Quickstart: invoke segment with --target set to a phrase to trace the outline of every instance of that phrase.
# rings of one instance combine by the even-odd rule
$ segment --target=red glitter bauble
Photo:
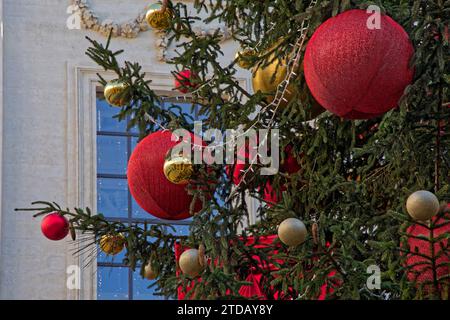
[[[402,27],[387,15],[380,15],[380,28],[369,28],[374,15],[363,10],[349,10],[325,21],[315,32],[309,41],[306,50],[304,60],[304,71],[307,84],[313,96],[324,108],[341,117],[349,119],[367,119],[379,116],[396,107],[406,87],[413,79],[414,70],[409,65],[414,50],[408,35]]]
[[[163,170],[164,163],[167,152],[182,140],[172,140],[172,132],[168,130],[155,132],[149,135],[140,142],[131,155],[128,166],[127,175],[129,188],[132,195],[136,201],[145,211],[158,218],[172,220],[182,220],[190,217],[190,205],[192,201],[192,196],[187,193],[186,185],[179,185],[171,183],[165,176]],[[195,211],[201,210],[201,204],[199,200],[195,207]],[[194,135],[191,133],[191,142],[194,143]]]

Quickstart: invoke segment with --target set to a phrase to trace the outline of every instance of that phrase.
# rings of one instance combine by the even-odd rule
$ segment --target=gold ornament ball
[[[282,81],[286,78],[287,72],[287,59],[276,59],[272,61],[275,58],[273,53],[268,59],[271,63],[265,67],[259,66],[255,71],[253,75],[252,80],[253,89],[255,93],[259,91],[265,94],[274,94],[267,97],[268,102],[271,103],[275,97],[272,95],[276,94],[278,87]],[[293,84],[289,84],[287,89],[289,93],[287,91],[284,97],[287,101],[282,101],[279,106],[285,107],[297,92],[297,88]]]
[[[272,61],[270,64],[264,67],[260,66],[253,72],[252,82],[253,90],[255,93],[259,91],[265,94],[273,94],[266,97],[267,103],[272,103],[278,90],[278,87],[286,78],[288,70],[287,65],[288,62],[286,58],[282,59],[274,59],[274,54],[269,56],[268,61]],[[303,101],[304,101],[308,98],[303,94],[298,94],[299,90],[291,80],[283,97],[285,100],[280,100],[279,106],[282,108],[286,107],[295,96]],[[325,111],[314,99],[311,106],[307,111],[306,120],[312,120],[320,114]]]
[[[420,190],[413,193],[408,197],[406,204],[406,208],[408,213],[414,220],[419,221],[426,221],[430,219],[438,213],[440,209],[440,204],[438,198],[432,193],[428,191],[424,190]]]
[[[128,84],[122,81],[118,80],[113,80],[106,85],[104,89],[104,96],[106,100],[109,104],[114,106],[121,107],[126,105],[130,102],[131,98],[130,92]]]
[[[172,158],[166,159],[164,163],[163,170],[164,174],[169,181],[175,184],[187,184],[191,178],[193,174],[193,167],[192,163],[189,159],[182,156],[177,156]]]
[[[100,249],[105,253],[108,255],[116,255],[122,251],[125,245],[125,237],[121,234],[117,234],[119,235],[103,235],[100,240]]]
[[[153,28],[157,30],[164,30],[170,27],[171,21],[173,15],[171,10],[167,8],[163,11],[162,9],[162,5],[158,4],[154,4],[149,7],[149,9],[146,14],[146,18],[145,18],[148,24]]]
[[[150,280],[154,280],[157,276],[159,274],[153,270],[150,262],[145,266],[144,271],[144,275],[146,279]]]
[[[307,231],[306,227],[302,221],[298,219],[294,218],[288,218],[281,223],[278,228],[278,236],[281,241],[285,244],[289,246],[296,246],[304,242],[307,236]]]
[[[179,265],[182,272],[187,275],[191,277],[195,277],[200,274],[203,269],[202,265],[200,264],[200,260],[199,251],[196,249],[188,249],[182,253],[179,259]]]
[[[250,62],[246,59],[245,58],[253,56],[256,56],[256,51],[252,49],[248,48],[245,49],[236,53],[235,58],[236,61],[238,66],[244,69],[249,69],[251,66]]]

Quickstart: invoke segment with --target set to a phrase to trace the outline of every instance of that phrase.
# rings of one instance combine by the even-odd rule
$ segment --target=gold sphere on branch
[[[285,244],[289,246],[297,246],[305,241],[308,233],[306,227],[302,221],[298,219],[294,218],[288,218],[281,223],[278,228],[278,236],[281,241]]]
[[[145,18],[149,26],[157,30],[164,30],[169,28],[170,26],[173,15],[173,13],[170,9],[166,8],[163,8],[161,4],[154,4],[150,6]]]
[[[269,61],[273,61],[269,65],[265,66],[258,66],[253,74],[252,81],[253,89],[255,93],[259,91],[265,94],[274,94],[267,97],[268,103],[272,102],[280,84],[286,78],[287,74],[287,70],[286,59],[281,60],[277,59],[273,60],[274,58],[274,53],[268,57]],[[292,83],[289,84],[287,90],[290,92],[286,94],[284,98],[289,101],[290,101],[297,91],[296,87]],[[288,102],[284,101],[281,104],[281,106],[286,106]]]
[[[277,59],[275,53],[271,53],[267,58],[270,63],[268,65],[262,64],[255,67],[256,68],[253,73],[252,84],[254,93],[259,91],[269,95],[265,98],[268,103],[272,103],[280,85],[286,78],[288,74],[288,65],[289,61],[286,57]],[[307,100],[307,98],[305,94],[299,90],[298,86],[294,84],[295,76],[290,78],[290,82],[287,87],[284,95],[278,105],[282,108],[286,107],[295,96],[303,102]],[[311,108],[306,112],[307,120],[313,119],[325,110],[312,98]],[[294,70],[294,72],[298,74],[300,70]],[[284,89],[280,88],[280,92]]]
[[[149,261],[145,267],[144,270],[144,277],[149,280],[153,280],[157,277],[158,273],[152,269],[151,262]]]
[[[108,255],[116,255],[122,251],[125,245],[126,240],[124,236],[121,234],[117,234],[119,235],[103,235],[100,240],[100,249],[105,253]]]
[[[408,197],[406,204],[406,208],[408,213],[414,220],[419,221],[426,221],[430,219],[438,213],[440,209],[440,204],[438,198],[432,193],[428,191],[424,190],[420,190],[413,193]]]
[[[182,253],[179,259],[179,266],[182,272],[187,275],[193,278],[197,276],[203,271],[204,267],[201,262],[201,256],[199,255],[199,251],[196,249],[188,249]]]
[[[104,89],[104,96],[108,104],[115,106],[120,107],[127,105],[131,100],[130,88],[128,84],[122,81],[118,80],[113,80],[106,85]]]
[[[188,157],[184,157],[182,154],[178,155],[171,155],[171,149],[168,154],[169,154],[164,163],[163,170],[164,174],[169,181],[175,184],[187,184],[191,178],[193,174],[193,165],[191,161]]]
[[[252,65],[248,59],[250,57],[254,57],[256,56],[256,52],[255,50],[250,48],[247,48],[237,52],[235,56],[235,59],[238,66],[244,69],[250,69],[250,68]]]

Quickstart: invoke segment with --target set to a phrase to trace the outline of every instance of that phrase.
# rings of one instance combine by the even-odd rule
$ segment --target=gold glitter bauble
[[[109,104],[114,106],[121,107],[126,105],[130,102],[131,98],[130,92],[128,84],[119,80],[113,80],[106,85],[104,89],[104,96],[106,100]]]
[[[287,66],[288,62],[286,58],[278,59],[276,58],[274,53],[267,58],[271,63],[264,67],[260,66],[256,68],[253,73],[252,82],[253,90],[255,93],[259,91],[265,94],[270,94],[266,97],[267,103],[272,103],[278,90],[278,86],[286,79],[288,69]],[[304,101],[308,98],[303,94],[298,95],[298,87],[293,82],[294,78],[292,78],[283,97],[284,99],[279,102],[279,106],[282,108],[286,107],[295,96],[303,101]],[[310,107],[307,111],[306,120],[312,120],[320,114],[325,111],[314,99]],[[300,71],[294,71],[297,73]]]
[[[165,160],[163,168],[164,174],[169,181],[175,184],[187,184],[191,178],[193,173],[193,166],[191,160],[180,155],[181,156],[175,156]]]
[[[268,59],[271,63],[264,67],[260,66],[255,70],[253,74],[252,81],[253,89],[255,93],[259,91],[265,94],[274,94],[266,98],[269,103],[273,101],[274,97],[281,82],[286,79],[287,73],[287,63],[286,59],[281,59],[283,60],[276,59],[272,61],[275,58],[273,53]],[[297,88],[293,84],[289,84],[287,90],[290,92],[285,94],[284,98],[289,101],[291,100],[293,96],[297,93]],[[281,106],[286,106],[289,102],[282,101]]]
[[[245,58],[247,57],[256,56],[256,51],[252,49],[248,48],[245,49],[240,51],[238,51],[235,56],[235,57],[238,66],[244,69],[248,69],[252,66],[250,62],[246,59]]]
[[[149,280],[153,280],[157,277],[158,273],[153,270],[150,262],[148,262],[144,269],[144,277]]]
[[[122,251],[125,245],[125,237],[121,234],[117,234],[119,235],[103,235],[100,240],[100,249],[105,253],[108,255],[116,255]]]
[[[169,28],[172,20],[173,14],[171,10],[167,8],[163,11],[161,5],[159,4],[154,4],[149,7],[149,9],[146,14],[146,18],[145,18],[148,24],[153,28],[157,30],[164,30]]]

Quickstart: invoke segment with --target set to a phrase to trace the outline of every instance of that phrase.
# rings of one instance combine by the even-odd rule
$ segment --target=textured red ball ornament
[[[409,250],[412,252],[408,254],[406,260],[406,265],[412,266],[409,270],[407,275],[409,281],[419,284],[427,282],[433,281],[433,270],[429,260],[425,257],[431,257],[431,242],[421,239],[414,238],[414,237],[421,236],[429,238],[430,236],[430,230],[423,226],[416,224],[414,224],[407,229]],[[434,247],[436,259],[436,274],[438,279],[450,275],[450,253],[448,250],[448,239],[442,239],[434,243]],[[450,223],[444,224],[450,220],[450,214],[447,213],[445,218],[436,216],[431,219],[435,225],[442,225],[442,226],[434,229],[433,236],[435,239],[442,235],[450,232]],[[427,292],[431,292],[431,284],[425,284],[424,288]],[[446,252],[442,252],[443,248],[448,251]],[[417,255],[416,252],[424,256]]]
[[[130,191],[132,195],[141,208],[152,215],[161,219],[176,220],[182,220],[190,217],[190,205],[193,197],[188,194],[186,189],[186,185],[179,185],[171,183],[165,176],[163,170],[164,163],[167,152],[181,141],[171,141],[172,132],[168,130],[155,132],[149,135],[139,143],[131,155],[128,166],[127,175]],[[201,210],[201,203],[199,200],[195,207],[195,211]],[[194,135],[191,133],[191,141],[194,142]]]
[[[189,92],[189,88],[195,89],[198,86],[191,82],[191,79],[195,78],[195,75],[189,70],[183,70],[175,75],[175,89],[176,89],[182,93],[186,93]]]
[[[41,230],[45,237],[49,239],[54,241],[61,240],[66,237],[69,232],[69,223],[67,219],[63,216],[56,212],[47,215],[41,222]]]
[[[379,29],[369,29],[367,25],[372,18],[372,14],[362,10],[350,10],[329,19],[318,28],[310,39],[306,49],[304,60],[304,71],[307,84],[313,96],[324,108],[341,117],[349,119],[367,119],[379,116],[397,106],[406,86],[411,83],[415,71],[408,66],[414,51],[413,47],[405,30],[389,16],[381,15]]]

